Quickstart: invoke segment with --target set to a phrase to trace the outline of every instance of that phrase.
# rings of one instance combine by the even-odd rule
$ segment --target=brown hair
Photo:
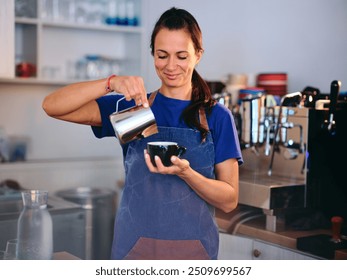
[[[202,51],[202,35],[201,30],[195,18],[186,10],[173,7],[172,8],[164,12],[156,23],[152,33],[150,46],[152,55],[154,55],[154,45],[155,39],[159,31],[164,28],[171,30],[178,30],[185,29],[190,35],[196,52]],[[198,73],[194,68],[192,78],[192,95],[191,99],[192,103],[183,111],[181,117],[189,127],[195,127],[201,132],[202,140],[206,138],[208,130],[200,124],[199,117],[199,109],[204,108],[207,114],[211,113],[211,109],[215,102],[212,98],[210,90],[206,82]]]

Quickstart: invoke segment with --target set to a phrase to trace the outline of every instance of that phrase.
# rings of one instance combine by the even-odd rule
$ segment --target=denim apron
[[[163,260],[174,259],[217,259],[219,241],[217,228],[214,218],[214,208],[209,205],[192,190],[182,179],[175,175],[156,174],[149,171],[144,159],[144,150],[149,141],[172,141],[186,147],[188,151],[181,157],[188,160],[192,168],[204,176],[210,178],[214,178],[214,161],[215,157],[213,140],[209,131],[206,141],[201,142],[201,133],[197,130],[186,128],[162,127],[158,126],[158,133],[146,138],[130,142],[125,159],[125,167],[126,179],[121,202],[117,213],[111,259],[159,259]],[[204,113],[205,123],[207,124],[206,117]]]

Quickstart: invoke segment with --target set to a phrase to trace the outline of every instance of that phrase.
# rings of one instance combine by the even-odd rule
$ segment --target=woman
[[[199,25],[191,14],[183,9],[171,8],[162,14],[154,28],[151,39],[151,49],[157,74],[161,81],[161,87],[152,94],[147,94],[142,78],[130,76],[112,76],[106,79],[73,84],[57,90],[45,98],[43,107],[47,114],[58,119],[91,125],[96,137],[116,136],[108,117],[115,110],[117,101],[124,95],[125,100],[119,102],[119,111],[135,105],[150,106],[156,119],[159,132],[149,137],[122,145],[126,173],[125,184],[121,203],[117,212],[111,258],[116,259],[217,259],[218,251],[218,229],[214,220],[214,208],[216,207],[226,212],[232,211],[238,204],[238,167],[242,160],[237,134],[232,116],[228,109],[211,98],[211,93],[206,83],[199,75],[195,69],[203,54],[202,37]],[[171,160],[173,165],[169,167],[164,166],[158,157],[154,167],[146,150],[146,143],[152,141],[174,141],[187,148],[185,155],[181,158],[173,156]],[[123,95],[107,95],[111,90]]]

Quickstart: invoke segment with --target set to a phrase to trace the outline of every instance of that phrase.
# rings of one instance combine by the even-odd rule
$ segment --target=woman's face
[[[194,68],[201,58],[202,51],[198,52],[195,51],[193,42],[189,34],[184,30],[170,30],[165,28],[160,30],[155,38],[154,49],[154,58],[155,68],[158,76],[162,82],[162,89],[172,90],[174,88],[178,88],[191,89],[191,79]]]

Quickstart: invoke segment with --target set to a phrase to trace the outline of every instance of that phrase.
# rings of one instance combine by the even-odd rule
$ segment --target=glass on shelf
[[[74,0],[42,0],[41,13],[41,18],[47,20],[47,21],[68,22],[75,22],[76,8],[76,1]]]
[[[132,0],[107,0],[103,1],[95,0],[41,0],[40,14],[40,18],[48,21],[60,23],[73,23],[86,24],[109,25],[132,26],[138,26],[139,22],[137,14],[137,3]]]
[[[37,0],[16,0],[15,3],[15,16],[18,17],[37,18]]]
[[[136,13],[136,6],[134,1],[132,0],[110,0],[108,3],[108,7],[105,19],[105,23],[109,25],[134,26],[137,26],[139,22]]]
[[[58,66],[47,65],[43,66],[41,71],[41,75],[44,80],[58,80],[62,78],[62,75],[61,70],[59,66]]]
[[[82,59],[77,60],[75,64],[71,63],[71,60],[68,64],[68,67],[74,67],[74,69],[68,69],[66,73],[72,73],[75,75],[73,78],[81,80],[88,79],[96,79],[106,77],[112,74],[120,75],[120,61],[114,58],[100,55],[96,54],[88,54],[81,58]],[[66,78],[71,78],[70,76]]]

